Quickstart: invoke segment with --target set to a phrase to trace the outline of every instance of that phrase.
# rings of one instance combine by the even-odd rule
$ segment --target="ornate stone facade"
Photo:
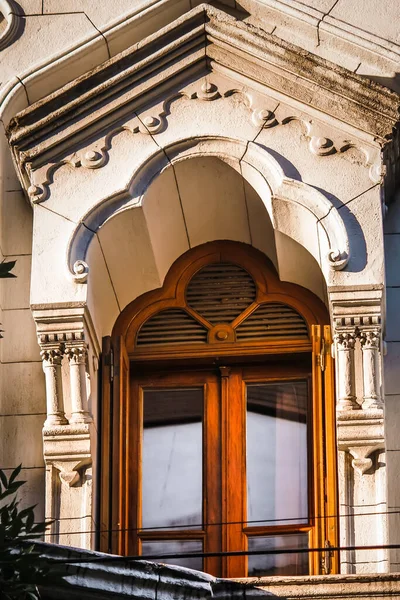
[[[34,442],[44,449],[33,469],[46,470],[46,515],[55,519],[49,540],[90,548],[99,525],[96,512],[96,464],[98,453],[98,368],[102,336],[109,335],[121,310],[137,296],[160,286],[172,262],[191,247],[217,239],[230,239],[253,245],[270,257],[282,279],[307,287],[325,303],[330,312],[336,370],[339,511],[342,547],[380,546],[378,550],[349,550],[341,553],[342,573],[386,572],[400,563],[384,546],[400,533],[398,523],[391,539],[388,513],[398,511],[397,488],[386,461],[386,449],[391,461],[400,450],[386,433],[392,424],[385,419],[385,386],[393,397],[400,395],[396,361],[397,325],[392,325],[394,291],[400,286],[394,274],[386,311],[384,234],[398,237],[396,199],[399,175],[398,112],[397,77],[387,88],[364,77],[378,55],[383,79],[398,69],[400,48],[341,19],[332,1],[328,12],[296,2],[245,0],[246,14],[205,4],[194,7],[169,0],[164,11],[152,3],[113,26],[101,24],[75,49],[66,43],[57,59],[50,50],[38,59],[42,67],[21,73],[5,74],[1,117],[7,139],[2,140],[3,195],[23,189],[34,215],[24,216],[30,242],[14,231],[17,245],[4,235],[5,256],[17,255],[17,268],[26,269],[29,291],[15,308],[7,286],[3,304],[6,335],[20,324],[34,337],[31,314],[34,318],[39,348],[4,346],[3,365],[33,363],[45,372],[43,381],[35,370],[41,403]],[[5,47],[11,61],[22,16],[5,0],[0,5],[6,28],[0,29],[0,48]],[[389,336],[391,372],[383,376],[384,335]],[[397,424],[398,411],[391,399],[390,409]],[[328,54],[333,39],[339,52]],[[267,23],[274,23],[274,35],[267,32]],[[20,195],[20,211],[29,209]],[[27,265],[24,258],[32,253],[32,264]],[[7,210],[17,207],[10,198]],[[13,319],[13,310],[25,311]]]

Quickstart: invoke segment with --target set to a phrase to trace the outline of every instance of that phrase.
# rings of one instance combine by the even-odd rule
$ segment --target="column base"
[[[90,414],[86,411],[79,411],[81,412],[76,412],[72,414],[70,419],[69,422],[72,423],[91,423],[93,419],[92,418]]]
[[[48,428],[49,427],[68,424],[68,420],[66,418],[64,414],[51,414],[53,415],[48,415],[45,421],[44,426],[44,427]]]

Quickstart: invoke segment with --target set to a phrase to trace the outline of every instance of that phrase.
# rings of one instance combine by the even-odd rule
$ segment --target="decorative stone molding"
[[[85,283],[87,280],[88,275],[89,271],[89,267],[85,261],[81,260],[78,260],[74,263],[73,268],[73,274],[74,272],[73,278],[79,283]]]
[[[84,260],[92,237],[110,216],[128,208],[142,205],[145,192],[157,173],[161,172],[166,166],[194,156],[216,156],[229,164],[231,157],[233,162],[241,157],[241,167],[243,176],[250,184],[254,184],[260,197],[264,202],[275,229],[293,238],[307,249],[310,238],[305,228],[295,230],[290,224],[290,220],[279,217],[290,211],[296,211],[296,219],[299,220],[299,211],[302,210],[305,218],[309,219],[311,214],[316,226],[322,229],[330,246],[322,258],[322,267],[325,272],[329,269],[339,270],[345,267],[350,257],[350,244],[346,227],[339,212],[327,197],[311,186],[299,181],[286,177],[281,166],[271,153],[253,142],[247,143],[232,139],[224,139],[222,150],[220,138],[209,137],[189,138],[174,142],[162,149],[157,148],[133,174],[125,195],[121,192],[94,206],[85,216],[85,222],[79,223],[70,238],[67,254],[68,260],[67,269],[73,275],[73,266],[77,260]],[[321,261],[321,256],[319,252],[313,255],[317,261]],[[170,159],[166,163],[166,153]],[[264,187],[259,186],[261,180]],[[257,173],[262,177],[255,177]]]
[[[232,110],[229,101],[234,96],[240,96],[248,108],[251,121],[256,127],[267,128],[287,125],[294,121],[299,121],[304,127],[309,150],[314,154],[322,157],[339,153],[343,154],[352,149],[359,151],[362,161],[369,172],[372,182],[376,183],[381,181],[382,168],[380,150],[364,141],[344,139],[338,131],[338,140],[321,137],[321,124],[315,124],[313,119],[300,118],[288,112],[278,121],[274,112],[265,106],[260,106],[260,95],[246,89],[229,88],[221,91],[207,77],[203,82],[197,84],[197,88],[192,84],[167,96],[159,105],[156,113],[152,112],[140,117],[136,114],[123,125],[118,124],[93,144],[73,154],[33,169],[27,166],[31,184],[27,190],[32,203],[41,203],[49,198],[51,185],[54,173],[64,165],[76,168],[99,169],[110,161],[111,140],[124,129],[132,134],[156,135],[164,131],[168,126],[168,117],[171,113],[173,104],[177,99],[225,102],[225,106],[220,110]],[[75,274],[75,280],[86,281],[87,265],[82,261],[77,262]],[[330,252],[330,259],[336,268],[341,268],[341,261],[346,259],[338,249]],[[263,100],[271,105],[277,103],[268,97]]]
[[[0,35],[0,50],[4,49],[12,43],[16,37],[18,33],[22,20],[21,10],[17,4],[12,0],[0,0],[0,14],[6,22],[6,25]]]
[[[19,171],[32,202],[43,202],[49,193],[52,172],[44,173],[42,165],[52,165],[50,171],[62,164],[93,169],[103,166],[108,161],[108,150],[100,143],[88,144],[95,124],[97,131],[113,131],[112,135],[124,129],[155,135],[165,127],[163,109],[147,114],[131,128],[129,121],[146,106],[154,106],[154,98],[162,96],[168,98],[186,94],[187,81],[201,80],[200,88],[189,94],[191,100],[221,100],[226,106],[230,96],[256,87],[267,95],[273,81],[274,93],[286,96],[289,84],[295,106],[301,104],[313,113],[306,126],[311,127],[315,116],[346,124],[349,135],[335,141],[322,131],[310,130],[307,134],[311,150],[321,157],[357,147],[374,180],[382,177],[380,151],[384,148],[389,180],[393,179],[389,171],[395,161],[391,160],[392,132],[398,121],[398,95],[359,76],[308,53],[208,5],[201,5],[142,43],[139,61],[136,46],[106,63],[40,102],[24,110],[10,122],[8,134]],[[273,114],[273,107],[253,105],[251,112],[252,122],[270,128],[278,121]],[[223,69],[238,84],[226,91],[218,90],[209,73]],[[150,68],[154,76],[143,78],[141,70]],[[286,114],[281,125],[297,117]],[[230,52],[226,47],[226,39],[230,39]],[[309,85],[299,85],[299,81],[308,81]]]

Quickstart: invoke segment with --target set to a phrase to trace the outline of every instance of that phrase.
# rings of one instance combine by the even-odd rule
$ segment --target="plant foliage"
[[[5,262],[3,261],[0,265],[0,278],[14,278],[17,276],[13,274],[12,275],[11,271],[14,267],[16,263],[16,261],[11,261]],[[2,334],[3,330],[0,329],[0,338],[3,338]]]
[[[35,551],[35,546],[29,542],[41,537],[50,523],[35,523],[34,506],[20,510],[16,494],[20,487],[27,482],[17,479],[21,470],[21,464],[7,477],[4,471],[0,469],[0,600],[37,600],[39,596],[37,585],[44,582],[49,572],[49,568],[40,556],[39,552]]]

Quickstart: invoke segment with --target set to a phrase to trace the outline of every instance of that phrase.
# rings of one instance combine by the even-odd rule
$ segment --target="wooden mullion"
[[[243,527],[246,517],[246,482],[245,471],[246,467],[245,458],[245,402],[241,370],[237,368],[220,367],[221,375],[221,396],[223,435],[223,446],[222,475],[224,494],[223,516],[225,533],[223,537],[222,552],[247,550],[247,538],[243,532]],[[223,576],[230,577],[241,577],[247,570],[247,556],[226,556],[223,562]]]
[[[111,445],[112,438],[111,433],[112,422],[110,417],[111,415],[111,360],[112,355],[111,348],[111,338],[108,336],[103,338],[101,364],[101,405],[100,410],[101,418],[100,453],[101,459],[100,476],[101,480],[100,487],[100,550],[104,552],[111,552],[111,535],[112,523],[111,514],[112,492],[111,476],[113,468],[113,457]]]
[[[131,371],[131,396],[130,401],[131,407],[130,411],[128,439],[129,447],[128,455],[127,470],[129,478],[128,495],[129,514],[128,517],[128,546],[130,555],[139,555],[139,542],[138,533],[141,522],[142,477],[142,464],[143,404],[143,394],[142,389],[135,377],[134,368]]]
[[[326,507],[325,530],[325,537],[329,545],[336,547],[339,545],[338,524],[338,494],[337,469],[336,417],[334,387],[334,362],[331,354],[332,338],[330,326],[324,326],[325,349],[324,392],[323,402],[325,409],[325,454],[326,458],[325,469],[325,485]],[[339,557],[338,552],[332,552],[330,559],[330,573],[339,573]]]
[[[206,534],[205,530],[188,530],[180,531],[170,530],[164,531],[156,530],[142,531],[137,532],[138,537],[143,541],[152,540],[158,540],[162,541],[169,540],[204,540]]]
[[[313,352],[312,357],[312,454],[311,458],[313,467],[311,487],[313,491],[312,505],[311,506],[314,525],[311,535],[311,547],[324,548],[325,540],[324,524],[325,510],[325,497],[324,482],[325,478],[323,436],[324,427],[322,406],[323,384],[323,378],[321,366],[322,335],[321,326],[313,324],[312,329]],[[322,573],[322,557],[317,553],[311,553],[310,558],[310,573],[316,575]]]
[[[257,536],[261,536],[281,534],[312,531],[312,525],[308,524],[303,525],[295,524],[297,525],[276,526],[254,527],[244,527],[243,531],[246,535]]]
[[[221,547],[222,526],[221,495],[221,414],[219,398],[219,385],[218,378],[214,375],[210,375],[204,387],[203,452],[203,520],[206,534],[203,545],[203,551],[207,553],[214,553],[219,551]],[[221,572],[221,557],[208,557],[203,560],[205,571],[217,577]]]

